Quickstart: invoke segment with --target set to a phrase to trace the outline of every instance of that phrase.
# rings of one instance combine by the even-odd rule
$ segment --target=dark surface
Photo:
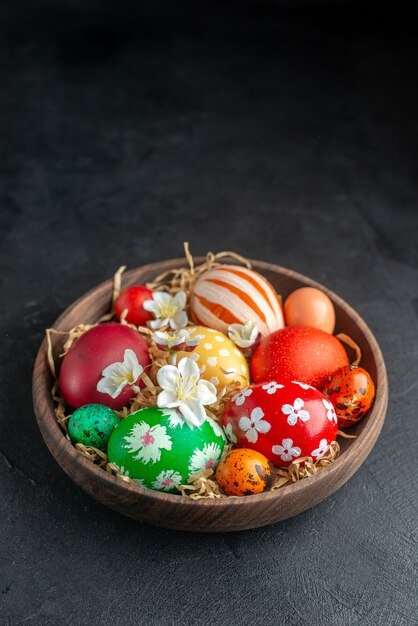
[[[1,44],[0,173],[1,292],[0,413],[1,624],[125,624],[416,625],[417,464],[418,276],[417,42],[415,17],[404,12],[383,14],[342,4],[256,5],[244,3],[145,5],[141,11],[124,1],[114,11],[96,2],[20,7],[21,15],[4,14]],[[231,535],[195,535],[142,526],[103,507],[81,492],[58,468],[41,439],[33,415],[30,390],[32,364],[44,330],[78,295],[107,278],[124,262],[130,267],[181,254],[182,240],[190,240],[194,254],[225,249],[288,266],[327,284],[356,308],[375,333],[386,357],[392,395],[384,431],[366,463],[345,487],[313,510],[273,527]]]

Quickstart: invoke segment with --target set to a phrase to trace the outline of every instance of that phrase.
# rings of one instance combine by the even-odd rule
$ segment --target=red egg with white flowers
[[[295,381],[276,382],[271,381],[267,383],[256,384],[244,389],[229,402],[224,413],[223,422],[224,431],[230,442],[238,447],[251,448],[265,455],[274,465],[285,467],[298,458],[310,456],[314,462],[320,459],[328,452],[331,442],[336,440],[338,426],[336,413],[332,404],[321,392],[309,385]]]
[[[71,407],[76,408],[86,404],[101,404],[115,410],[121,409],[136,393],[130,384],[121,387],[117,397],[113,397],[109,394],[98,390],[97,386],[102,378],[103,370],[113,364],[123,364],[127,350],[132,360],[137,363],[136,371],[148,366],[150,361],[147,343],[139,333],[127,326],[115,323],[108,323],[96,326],[88,330],[80,337],[63,358],[60,373],[60,388],[65,400]],[[131,382],[139,387],[143,386],[141,380],[132,380]]]

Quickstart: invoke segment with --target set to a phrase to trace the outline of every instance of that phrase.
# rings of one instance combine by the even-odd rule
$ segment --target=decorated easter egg
[[[202,378],[211,382],[220,390],[229,383],[234,382],[239,382],[243,388],[249,384],[249,370],[247,362],[244,356],[238,347],[226,336],[221,332],[201,326],[196,326],[186,329],[190,331],[190,339],[200,335],[202,338],[193,352],[186,352],[182,351],[177,353],[177,363],[182,358],[186,356],[195,360],[200,368]]]
[[[275,466],[287,466],[293,461],[301,457],[311,456],[315,462],[320,459],[328,452],[331,441],[335,441],[337,432],[337,418],[332,403],[318,390],[304,383],[293,381],[271,382],[253,385],[243,390],[232,399],[227,406],[223,418],[224,430],[230,442],[239,447],[250,448],[264,454]]]
[[[336,371],[329,379],[323,388],[323,393],[332,403],[335,409],[340,427],[345,428],[357,423],[369,410],[372,406],[375,394],[375,389],[373,381],[370,375],[367,371],[360,367],[352,365],[348,365]]]
[[[275,474],[273,465],[265,456],[254,450],[241,448],[232,450],[219,462],[216,472],[216,480],[223,491],[228,495],[243,496],[257,494],[271,489],[274,479]]]
[[[318,289],[310,287],[302,287],[292,292],[285,301],[284,310],[285,321],[287,326],[303,325],[318,328],[331,334],[334,332],[335,322],[335,312],[334,307],[330,299],[325,293]]]
[[[105,406],[97,404],[87,404],[75,410],[68,422],[68,434],[73,444],[79,443],[102,450],[106,449],[109,438],[115,428],[120,422],[120,420],[113,410]]]
[[[118,319],[120,319],[125,309],[127,312],[125,320],[137,326],[145,325],[147,321],[153,319],[153,315],[144,309],[143,304],[146,301],[152,299],[152,291],[144,286],[131,286],[122,291],[116,300],[114,306],[115,313]]]
[[[180,414],[173,409],[163,409],[149,406],[126,417],[113,432],[108,443],[108,460],[116,466],[121,474],[129,477],[142,486],[165,492],[175,491],[178,485],[186,483],[189,477],[205,469],[213,468],[214,471],[220,459],[226,440],[221,428],[210,417],[199,427],[191,427],[182,418]]]
[[[271,285],[265,278],[256,272],[241,266],[227,265],[203,272],[193,285],[190,297],[190,305],[192,316],[198,324],[210,327],[226,333],[229,325],[235,323],[243,324],[249,321],[255,322],[262,336],[266,336],[274,331],[283,327],[284,323],[280,298]]]
[[[282,329],[265,338],[256,349],[252,357],[251,366],[252,379],[256,383],[273,379],[288,380],[297,380],[321,389],[330,375],[334,373],[338,368],[348,364],[348,356],[339,340],[332,335],[316,328],[304,326],[295,326]]]
[[[132,380],[131,372],[139,372],[143,368],[147,367],[150,362],[147,343],[140,334],[128,327],[115,323],[109,323],[95,326],[84,333],[75,343],[63,359],[60,372],[60,387],[65,400],[71,407],[76,408],[86,404],[101,404],[116,410],[127,404],[130,398],[136,395],[133,385],[142,386],[142,382],[136,378]],[[99,391],[97,387],[102,378],[102,371],[116,363],[113,379],[117,384],[119,393],[114,397],[107,392]],[[112,371],[107,378],[112,382]],[[123,367],[124,362],[129,368]]]

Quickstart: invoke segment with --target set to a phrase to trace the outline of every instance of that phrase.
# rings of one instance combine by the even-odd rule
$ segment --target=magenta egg
[[[76,408],[86,404],[101,404],[115,410],[122,408],[136,394],[128,383],[115,399],[108,394],[97,390],[97,386],[102,377],[102,371],[111,364],[124,361],[125,350],[132,350],[135,354],[139,364],[145,369],[150,363],[147,343],[142,336],[132,329],[126,326],[114,323],[108,323],[99,325],[85,332],[76,342],[63,359],[60,372],[60,388],[65,400],[71,407]],[[140,387],[144,385],[140,379],[136,384]]]
[[[315,461],[321,459],[329,450],[330,444],[337,438],[337,419],[333,405],[322,393],[307,384],[296,381],[286,381],[282,382],[270,381],[270,382],[253,385],[243,390],[228,403],[223,418],[223,427],[228,439],[238,447],[254,449],[267,457],[274,465],[284,467],[301,457],[311,457]]]

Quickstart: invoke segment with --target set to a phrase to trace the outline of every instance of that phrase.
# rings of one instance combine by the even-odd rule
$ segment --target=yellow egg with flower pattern
[[[203,326],[195,326],[187,328],[190,333],[190,337],[194,338],[199,335],[203,337],[194,350],[190,352],[181,351],[177,353],[177,363],[186,356],[195,360],[200,368],[202,378],[213,383],[217,389],[219,391],[229,383],[233,382],[237,382],[243,387],[247,387],[250,383],[249,368],[246,359],[239,348],[223,333]]]

